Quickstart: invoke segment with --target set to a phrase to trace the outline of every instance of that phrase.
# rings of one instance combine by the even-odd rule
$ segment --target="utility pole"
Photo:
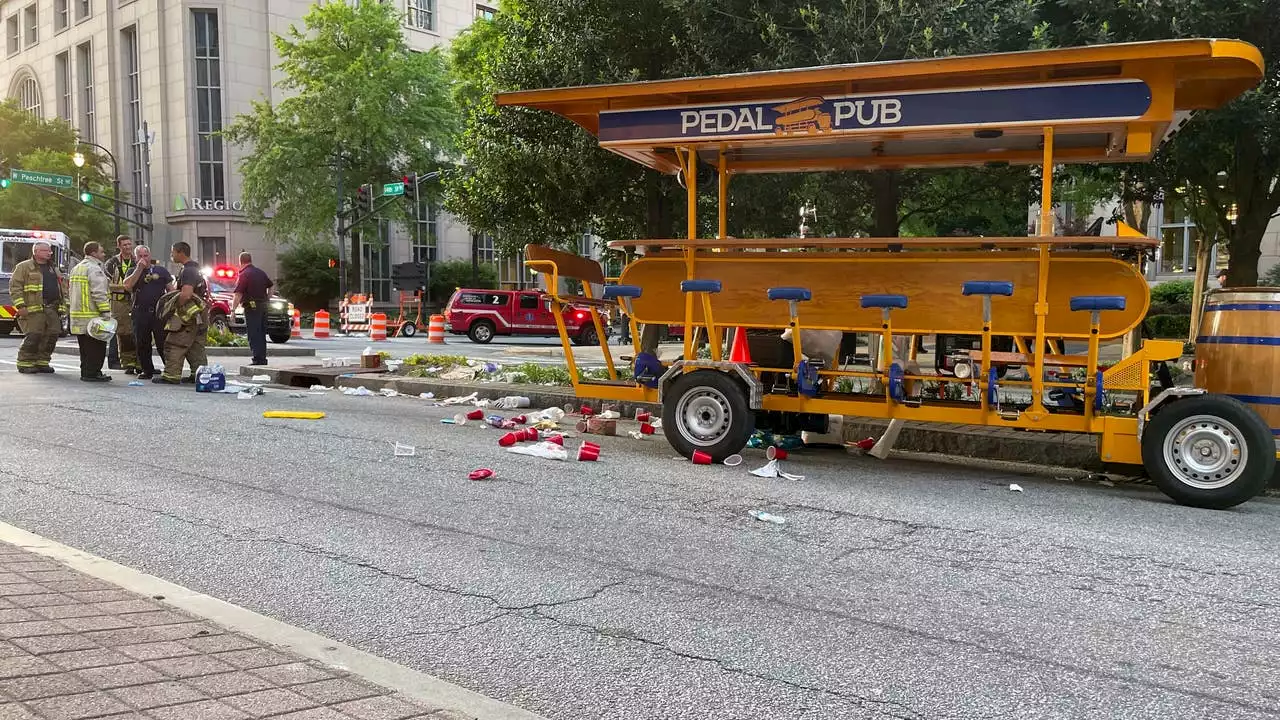
[[[339,273],[339,298],[346,298],[346,276],[347,268],[345,260],[345,231],[343,223],[344,206],[343,183],[343,157],[339,154],[337,158],[336,173],[337,171],[336,189],[335,233],[338,253]]]

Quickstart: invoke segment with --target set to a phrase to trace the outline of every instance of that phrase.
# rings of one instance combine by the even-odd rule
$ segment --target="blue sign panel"
[[[603,143],[634,141],[701,141],[736,138],[815,135],[932,127],[1033,125],[1061,121],[1124,120],[1137,118],[1146,113],[1152,100],[1149,87],[1141,79],[1082,83],[850,96],[828,98],[813,96],[795,100],[600,112],[599,140]]]

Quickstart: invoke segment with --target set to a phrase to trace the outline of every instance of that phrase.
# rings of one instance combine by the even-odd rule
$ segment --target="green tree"
[[[1044,8],[1054,41],[1062,45],[1191,37],[1231,37],[1251,42],[1262,51],[1267,72],[1260,86],[1221,109],[1199,113],[1159,150],[1154,163],[1132,172],[1125,192],[1143,199],[1156,199],[1179,188],[1202,200],[1208,214],[1203,231],[1207,238],[1225,238],[1231,255],[1229,283],[1238,287],[1256,284],[1263,236],[1270,221],[1280,212],[1280,62],[1280,3],[1270,0],[1132,0],[1117,3],[1113,0],[1056,0]]]
[[[17,168],[86,178],[92,192],[110,196],[110,179],[103,173],[103,160],[84,146],[86,161],[84,168],[76,168],[71,158],[77,149],[75,130],[62,120],[44,120],[22,110],[14,100],[0,102],[0,177],[7,177],[10,169]],[[71,236],[74,251],[79,252],[85,242],[96,241],[111,246],[114,236],[114,220],[108,215],[86,207],[75,198],[77,189],[55,189],[68,198],[61,198],[28,185],[15,183],[0,191],[0,227],[60,231]],[[109,201],[95,200],[100,207],[109,209]]]
[[[280,275],[278,281],[280,292],[302,311],[309,312],[327,308],[339,295],[338,269],[329,267],[329,261],[335,257],[334,246],[328,242],[302,240],[291,244],[279,255]]]
[[[395,3],[318,3],[304,16],[302,30],[292,25],[287,34],[274,38],[283,78],[277,85],[288,97],[278,102],[254,102],[252,112],[237,117],[224,133],[231,142],[251,147],[239,166],[244,178],[243,197],[247,214],[267,227],[269,237],[278,241],[332,237],[335,211],[340,204],[353,204],[358,186],[396,181],[409,172],[426,173],[447,166],[457,123],[444,58],[438,51],[413,52],[404,41],[400,11]],[[359,277],[359,239],[353,232],[347,268],[350,281]],[[394,204],[385,211],[390,218],[404,219],[404,204]],[[422,191],[430,194],[434,187],[424,182]]]
[[[493,106],[492,93],[509,90],[643,80],[814,65],[1018,49],[1045,42],[1032,4],[1021,0],[875,0],[854,4],[838,0],[816,0],[801,4],[780,0],[541,0],[509,0],[495,20],[473,28],[454,42],[451,58],[467,126],[460,140],[465,167],[447,182],[447,207],[478,230],[495,233],[508,254],[529,242],[575,247],[584,229],[611,240],[684,235],[685,194],[676,182],[600,149],[595,139],[572,123],[546,113]],[[737,176],[730,190],[729,233],[740,237],[794,235],[801,203],[819,208],[818,233],[895,235],[902,233],[1025,231],[1025,218],[1011,210],[1032,198],[1025,168]],[[713,172],[700,186],[700,233],[714,235],[716,185]]]

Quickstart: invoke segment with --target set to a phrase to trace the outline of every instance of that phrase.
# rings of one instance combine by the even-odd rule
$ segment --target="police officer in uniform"
[[[103,264],[109,283],[112,315],[117,321],[119,329],[109,345],[108,364],[109,369],[124,369],[127,374],[132,375],[138,372],[139,364],[135,347],[135,338],[131,314],[132,308],[131,292],[124,285],[124,280],[130,275],[135,265],[133,242],[127,235],[121,235],[116,238],[118,254],[114,255]]]
[[[166,268],[159,264],[153,263],[149,248],[138,246],[134,249],[135,266],[122,285],[133,295],[132,317],[134,326],[135,347],[140,367],[137,377],[142,380],[152,379],[156,373],[152,349],[164,353],[165,335],[157,315],[157,305],[173,283],[173,277]]]
[[[173,244],[171,256],[173,262],[181,266],[178,282],[178,291],[162,303],[160,318],[165,330],[164,371],[159,377],[153,378],[152,382],[165,384],[194,383],[196,370],[207,363],[206,349],[208,322],[207,283],[197,263],[190,258],[190,245],[184,241]],[[184,360],[191,368],[191,376],[181,376]]]
[[[247,338],[252,352],[252,365],[267,365],[266,340],[266,316],[267,302],[273,282],[265,272],[252,264],[251,254],[243,251],[239,256],[240,270],[233,297],[231,310],[233,314],[237,307],[244,306]]]

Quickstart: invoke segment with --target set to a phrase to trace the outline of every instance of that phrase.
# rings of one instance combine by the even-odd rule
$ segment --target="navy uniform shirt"
[[[273,286],[273,282],[263,270],[252,265],[247,265],[240,272],[234,292],[242,295],[244,305],[248,309],[258,309],[257,304],[263,303],[269,298],[269,290]]]
[[[201,272],[199,264],[193,260],[189,260],[183,266],[179,276],[178,287],[179,291],[184,285],[189,285],[193,286],[194,294],[198,298],[207,298],[207,281]]]
[[[172,279],[171,273],[164,267],[158,264],[153,264],[145,270],[134,287],[133,296],[133,314],[138,315],[154,315],[159,301],[166,292],[167,287]]]

